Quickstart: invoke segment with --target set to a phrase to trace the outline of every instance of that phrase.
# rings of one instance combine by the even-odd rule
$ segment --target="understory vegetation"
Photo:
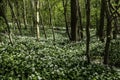
[[[2,43],[0,43],[0,79],[3,80],[50,80],[119,80],[120,78],[120,70],[112,66],[110,67],[109,65],[109,67],[102,64],[103,50],[103,49],[104,44],[99,41],[95,41],[98,40],[94,37],[92,37],[93,39],[90,44],[91,45],[90,50],[92,61],[91,65],[87,63],[85,55],[85,41],[74,43],[68,42],[70,41],[66,39],[62,39],[62,37],[57,38],[55,42],[50,38],[47,40],[42,39],[41,41],[37,41],[36,43],[36,39],[34,37],[30,37],[24,36],[25,37],[18,36],[14,36],[13,39],[14,43],[13,45],[9,44],[9,41],[6,35],[6,37],[1,38],[4,39]],[[120,50],[119,52],[120,46],[120,40],[112,40],[111,45],[110,63],[111,65],[120,66],[120,59],[119,61],[120,55]]]
[[[0,80],[120,80],[120,0],[0,0]]]

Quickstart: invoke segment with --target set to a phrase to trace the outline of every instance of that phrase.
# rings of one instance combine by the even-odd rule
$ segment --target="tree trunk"
[[[21,29],[17,18],[15,14],[11,3],[10,0],[7,0],[10,8],[11,10],[11,14],[13,14],[15,20],[17,24],[17,25],[20,35],[22,35]]]
[[[8,21],[5,14],[6,14],[5,11],[6,7],[5,4],[6,3],[2,0],[0,2],[0,18],[1,16],[4,20],[7,27],[8,35],[10,42],[11,45],[13,45],[12,37],[11,34],[10,27],[8,23]],[[1,6],[1,4],[2,4],[2,5]]]
[[[81,12],[79,0],[78,1],[78,8],[79,20],[79,31],[80,35],[79,35],[82,40],[83,38],[83,32],[82,21]]]
[[[95,5],[96,9],[95,15],[96,25],[96,35],[98,38],[99,28],[99,12],[98,14],[99,10],[98,12],[99,5],[98,7],[99,0]]]
[[[110,55],[109,50],[111,40],[111,36],[112,24],[111,26],[112,20],[112,16],[110,15],[109,6],[109,2],[107,3],[106,1],[106,11],[107,23],[107,27],[106,31],[107,29],[106,36],[106,40],[104,54],[104,64],[106,64],[106,66],[109,62],[109,53]],[[110,0],[108,0],[108,1],[109,1]]]
[[[34,1],[32,0],[30,0],[30,6],[31,8],[30,9],[32,10],[31,15],[32,15],[31,20],[32,21],[31,24],[32,22],[31,26],[32,24],[31,29],[31,35],[34,36],[36,36],[33,34],[37,34],[35,32],[35,22],[36,24],[35,17],[33,16],[37,16],[35,14],[35,8]]]
[[[104,20],[106,8],[105,6],[106,0],[101,0],[101,5],[100,18],[100,24],[98,29],[98,33],[97,33],[99,37],[100,41],[104,42]]]
[[[16,17],[20,28],[21,30],[21,25],[20,18],[21,20],[20,15],[20,9],[18,0],[15,0],[15,4],[16,12]]]
[[[41,25],[42,25],[45,37],[46,40],[47,38],[47,36],[44,25],[43,18],[41,11],[40,9],[40,13],[39,11],[40,15],[40,17]]]
[[[47,0],[49,7],[49,15],[50,13],[49,18],[49,22],[50,22],[49,26],[52,27],[53,39],[54,42],[55,40],[55,35],[53,27],[52,18],[52,14],[51,5],[49,0]]]
[[[104,56],[104,64],[108,64],[109,60],[109,50],[111,39],[111,22],[109,18],[107,20],[107,37],[105,45]]]
[[[71,41],[78,41],[79,40],[78,35],[78,3],[77,2],[79,1],[75,0],[71,0]]]
[[[13,42],[11,34],[10,27],[8,23],[8,21],[5,15],[3,17],[7,26],[8,31],[8,35],[10,42],[11,45],[13,45]]]
[[[89,32],[90,24],[90,0],[87,0],[86,3],[86,50],[87,62],[90,63],[90,50],[89,48],[90,44],[89,46],[90,42],[90,30]]]
[[[27,22],[26,9],[26,0],[23,0],[23,18],[25,29],[27,29]]]
[[[68,0],[62,0],[63,4],[64,12],[65,22],[66,28],[66,32],[68,36],[69,40],[71,40],[71,36],[70,35],[68,23],[67,16],[67,8]]]
[[[114,25],[113,35],[113,39],[116,39],[117,38],[118,30],[118,18],[117,14],[115,14]],[[119,8],[119,4],[118,6],[119,3],[119,0],[115,0],[115,5],[116,3],[115,10],[116,12]]]
[[[114,26],[113,35],[113,39],[117,39],[118,29],[118,20],[116,15],[116,18],[114,20]]]
[[[39,40],[40,36],[40,32],[39,29],[40,31],[39,26],[39,7],[40,9],[39,4],[39,0],[36,0],[35,4],[36,2],[36,35],[38,42]]]

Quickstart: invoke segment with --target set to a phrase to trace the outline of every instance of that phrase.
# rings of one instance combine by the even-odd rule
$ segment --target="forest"
[[[0,80],[120,80],[120,0],[0,0]]]

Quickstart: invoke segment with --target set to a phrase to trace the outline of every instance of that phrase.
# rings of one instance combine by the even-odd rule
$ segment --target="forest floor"
[[[2,42],[0,42],[0,79],[7,80],[11,79],[12,80],[38,80],[120,80],[120,69],[118,68],[120,65],[120,39],[111,41],[110,52],[110,59],[109,64],[112,66],[106,66],[102,64],[103,60],[104,43],[100,42],[94,35],[91,35],[90,51],[92,63],[90,64],[86,63],[85,50],[86,48],[85,39],[79,42],[73,43],[75,42],[71,42],[62,34],[56,34],[56,41],[53,41],[52,37],[49,37],[47,40],[42,37],[41,37],[40,41],[35,41],[37,40],[33,37],[23,36],[13,36],[13,40],[14,44],[12,45],[10,44],[7,36],[3,36],[2,38]]]

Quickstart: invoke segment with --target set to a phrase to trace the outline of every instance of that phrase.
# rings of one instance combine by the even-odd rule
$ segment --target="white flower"
[[[38,78],[38,80],[42,80],[43,79],[39,76],[37,76]]]

